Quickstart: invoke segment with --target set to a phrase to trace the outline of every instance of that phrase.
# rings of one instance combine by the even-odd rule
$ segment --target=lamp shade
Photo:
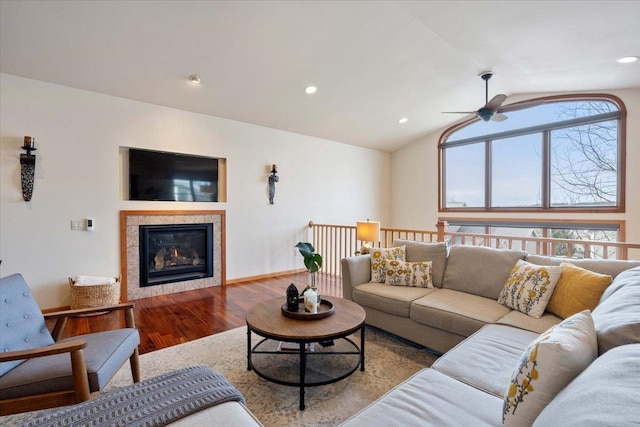
[[[365,242],[378,242],[380,239],[380,222],[375,221],[371,222],[367,220],[368,221],[358,221],[356,228],[356,236],[358,240]]]

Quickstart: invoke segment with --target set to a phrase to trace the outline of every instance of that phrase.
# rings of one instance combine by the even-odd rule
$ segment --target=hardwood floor
[[[280,296],[284,298],[287,287],[293,282],[301,292],[306,286],[308,279],[306,272],[289,275],[234,284],[135,300],[134,316],[141,338],[139,349],[141,354],[204,337],[245,325],[244,314],[251,306],[262,300]],[[106,315],[69,319],[63,337],[105,330],[125,325],[123,315],[118,313]],[[342,283],[339,277],[318,273],[317,282],[321,295],[342,296]]]

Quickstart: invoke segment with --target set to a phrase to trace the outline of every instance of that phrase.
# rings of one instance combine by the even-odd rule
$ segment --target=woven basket
[[[120,278],[115,277],[115,283],[84,285],[76,285],[73,279],[69,278],[71,290],[71,309],[78,309],[91,308],[117,304],[120,302]],[[93,316],[106,313],[107,312],[99,312],[95,313],[87,314],[80,316]]]

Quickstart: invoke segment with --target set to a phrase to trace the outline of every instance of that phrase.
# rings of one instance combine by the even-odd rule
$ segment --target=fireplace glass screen
[[[182,224],[180,225],[141,225],[139,231],[140,245],[140,287],[150,286],[196,279],[213,276],[213,224]]]

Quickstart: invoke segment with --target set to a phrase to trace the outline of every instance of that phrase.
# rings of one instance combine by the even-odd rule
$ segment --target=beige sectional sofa
[[[432,261],[433,288],[394,286],[371,282],[371,259],[369,254],[342,259],[343,297],[354,301],[363,306],[367,314],[367,324],[377,327],[437,351],[446,352],[487,324],[504,324],[540,333],[563,320],[547,311],[538,320],[496,302],[513,266],[520,259],[539,265],[560,265],[563,259],[528,254],[522,251],[510,250],[498,250],[493,248],[461,245],[448,248],[445,243],[422,243],[396,239],[394,246],[406,246],[406,262]],[[575,265],[598,273],[607,274],[615,277],[621,272],[640,265],[640,261],[592,260],[570,260]]]
[[[504,401],[509,394],[514,372],[532,349],[549,337],[548,329],[555,325],[555,334],[579,315],[592,321],[594,354],[586,368],[573,373],[576,377],[554,391],[533,419],[507,417],[506,425],[567,426],[640,425],[640,276],[640,262],[620,261],[570,260],[574,264],[588,270],[611,275],[615,280],[606,289],[593,312],[585,311],[565,321],[556,315],[546,312],[538,319],[508,308],[496,301],[515,263],[520,259],[539,265],[559,265],[563,259],[529,255],[521,251],[489,249],[484,247],[456,246],[449,248],[444,244],[428,244],[397,240],[393,246],[406,246],[406,261],[433,261],[432,277],[434,288],[403,287],[371,282],[371,258],[367,255],[342,259],[344,298],[352,299],[364,307],[367,313],[367,323],[443,353],[431,368],[424,369],[345,422],[343,426],[498,426],[503,424]],[[547,368],[536,385],[536,398],[546,391],[538,385],[555,377]],[[586,357],[583,351],[569,351],[567,359]],[[560,357],[551,365],[563,366],[564,359]]]

